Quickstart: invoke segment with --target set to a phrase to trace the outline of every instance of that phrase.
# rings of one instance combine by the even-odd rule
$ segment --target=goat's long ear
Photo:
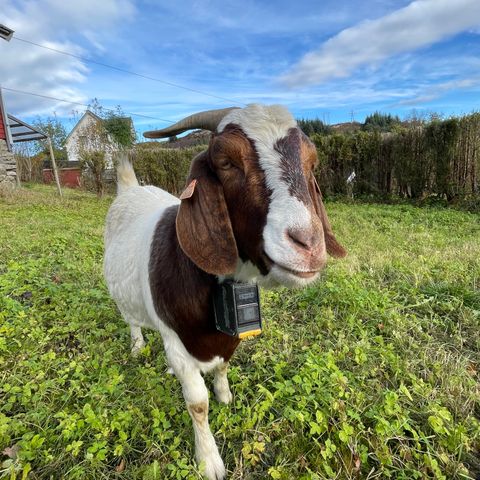
[[[327,252],[332,256],[337,258],[341,258],[347,256],[347,251],[338,242],[332,230],[322,199],[322,195],[319,187],[314,175],[312,173],[309,180],[309,192],[314,204],[317,215],[320,217],[323,226],[326,248]]]
[[[201,154],[195,158],[189,177],[191,181],[187,188],[180,197],[181,203],[176,220],[176,229],[180,245],[185,254],[201,269],[211,274],[224,275],[235,271],[238,258],[238,252],[221,183],[209,168],[206,161],[206,154]]]

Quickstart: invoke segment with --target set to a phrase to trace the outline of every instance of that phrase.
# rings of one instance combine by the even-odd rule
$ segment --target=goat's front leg
[[[219,454],[214,438],[210,430],[208,419],[208,392],[203,378],[199,370],[195,369],[193,371],[183,372],[179,372],[175,371],[176,376],[180,380],[188,411],[192,419],[195,437],[195,445],[196,459],[198,464],[204,463],[205,475],[209,480],[222,480],[225,476],[225,468],[222,460]]]
[[[214,390],[217,401],[227,404],[231,402],[233,397],[229,387],[228,376],[227,378],[228,362],[223,363],[215,369],[214,378]]]

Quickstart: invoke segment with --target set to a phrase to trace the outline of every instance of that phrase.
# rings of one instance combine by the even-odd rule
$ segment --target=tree
[[[87,177],[90,176],[93,182],[94,188],[99,197],[103,196],[105,188],[105,173],[107,166],[106,152],[112,152],[113,148],[107,131],[102,120],[97,121],[93,120],[89,123],[82,126],[81,134],[78,143],[78,153],[80,160],[80,167],[84,170]]]
[[[67,161],[67,153],[65,147],[65,145],[67,134],[65,127],[62,122],[61,123],[55,114],[51,117],[42,118],[38,116],[33,122],[33,126],[43,133],[50,137],[56,160],[60,164]],[[41,154],[49,158],[49,149],[48,140],[40,140],[35,142],[33,148],[35,154]]]
[[[301,130],[309,137],[315,134],[323,134],[323,135],[331,133],[331,128],[327,125],[321,120],[317,118],[313,119],[302,119],[297,119],[297,123]]]
[[[107,168],[112,168],[112,161],[111,159],[116,151],[130,148],[134,144],[136,137],[132,122],[130,118],[125,116],[120,106],[118,106],[113,110],[104,108],[97,99],[93,99],[88,108],[100,119],[92,119],[88,124],[83,126],[79,138],[78,154],[79,154],[81,167],[85,170],[85,177],[92,180],[94,188],[98,196],[102,196],[105,189],[106,179],[105,179]]]
[[[393,116],[390,114],[384,114],[377,111],[372,114],[367,116],[363,125],[362,129],[366,131],[370,131],[391,132],[395,127],[400,125],[401,122],[399,116]]]
[[[127,148],[132,147],[136,139],[136,134],[130,117],[127,118],[119,104],[113,110],[104,108],[95,97],[89,105],[90,110],[103,120],[104,127],[112,140],[121,148]]]

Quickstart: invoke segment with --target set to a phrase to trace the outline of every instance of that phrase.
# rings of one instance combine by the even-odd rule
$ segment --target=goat
[[[317,162],[316,149],[285,107],[253,105],[247,107],[217,110],[195,114],[166,129],[144,133],[147,138],[160,138],[197,128],[209,129],[213,132],[208,148],[194,158],[187,182],[188,187],[179,198],[153,186],[139,186],[132,165],[125,159],[118,165],[118,195],[108,212],[106,224],[104,273],[109,290],[124,319],[130,326],[133,355],[145,346],[141,327],[157,329],[161,334],[168,363],[182,385],[183,395],[194,427],[196,460],[204,463],[206,477],[210,480],[225,478],[225,468],[208,423],[208,392],[201,374],[214,370],[214,391],[218,401],[229,403],[232,399],[227,377],[228,363],[240,340],[216,330],[211,297],[214,286],[225,278],[246,282],[257,282],[263,286],[303,287],[317,278],[326,261],[326,252],[338,258],[347,254],[333,234],[313,172]]]

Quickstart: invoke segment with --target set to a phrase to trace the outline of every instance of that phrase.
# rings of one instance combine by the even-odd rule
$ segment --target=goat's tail
[[[128,188],[139,185],[138,181],[131,163],[130,162],[126,153],[120,153],[117,158],[117,191],[119,195],[128,189]]]

